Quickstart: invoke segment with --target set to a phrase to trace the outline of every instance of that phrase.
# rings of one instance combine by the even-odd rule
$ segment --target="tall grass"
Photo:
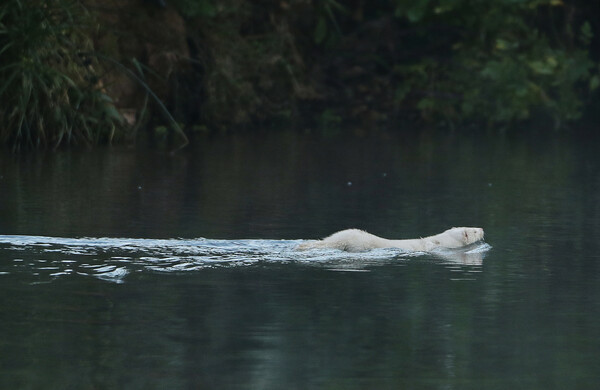
[[[82,54],[93,52],[93,43],[85,32],[87,12],[80,3],[70,0],[43,1],[39,0],[5,0],[0,6],[0,142],[10,144],[16,147],[56,146],[69,143],[96,143],[110,140],[124,133],[123,119],[108,96],[102,92],[99,81],[99,67],[96,58]]]

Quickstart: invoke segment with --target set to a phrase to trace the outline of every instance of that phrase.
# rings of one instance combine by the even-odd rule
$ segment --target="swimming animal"
[[[326,248],[337,249],[352,252],[364,251],[377,248],[397,248],[409,251],[430,251],[436,248],[456,248],[465,246],[484,239],[484,232],[482,228],[472,227],[454,227],[436,235],[415,239],[409,239],[393,240],[382,238],[359,229],[349,229],[337,232],[321,240],[304,243],[300,244],[296,249],[300,250],[304,250],[316,248]]]

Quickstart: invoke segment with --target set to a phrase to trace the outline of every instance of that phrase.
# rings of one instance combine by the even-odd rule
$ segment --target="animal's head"
[[[453,239],[460,242],[464,245],[468,245],[478,241],[483,240],[484,236],[484,232],[482,228],[472,227],[454,227],[446,231]]]

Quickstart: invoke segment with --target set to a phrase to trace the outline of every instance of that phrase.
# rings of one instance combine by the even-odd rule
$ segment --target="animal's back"
[[[302,250],[316,248],[329,248],[342,250],[352,252],[363,251],[376,248],[397,248],[409,251],[430,251],[438,247],[455,248],[471,244],[484,238],[484,233],[482,228],[459,227],[449,229],[437,235],[416,239],[390,240],[379,237],[359,229],[349,229],[334,233],[322,240],[304,243],[298,246],[297,249]]]
[[[337,232],[327,237],[320,241],[304,243],[299,246],[298,249],[325,248],[337,249],[352,252],[363,251],[375,248],[385,247],[386,240],[359,229],[349,229]]]

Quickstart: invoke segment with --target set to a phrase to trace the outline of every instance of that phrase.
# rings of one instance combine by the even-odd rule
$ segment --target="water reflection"
[[[199,389],[505,389],[509,388],[546,389],[594,388],[598,382],[600,347],[600,240],[600,162],[595,141],[548,135],[525,136],[469,134],[375,134],[369,137],[328,139],[286,132],[207,138],[173,156],[152,150],[65,151],[46,155],[0,155],[0,243],[0,388]],[[456,225],[482,226],[493,249],[483,245],[454,251],[409,254],[389,249],[351,254],[337,251],[294,252],[295,238],[314,239],[353,226],[390,238],[432,234]],[[210,239],[154,239],[160,237],[203,237]]]

